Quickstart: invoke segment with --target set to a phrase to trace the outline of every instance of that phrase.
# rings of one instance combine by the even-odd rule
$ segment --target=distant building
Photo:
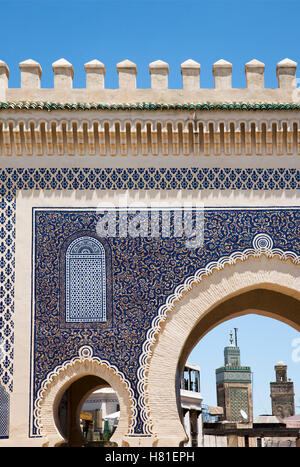
[[[105,427],[105,422],[108,422],[108,428],[111,434],[113,433],[118,423],[120,416],[120,409],[119,402],[115,393],[112,388],[107,388],[98,389],[90,395],[83,405],[82,410],[80,415],[82,430],[84,434],[86,425],[88,426],[86,437],[90,440],[96,441],[102,439]]]
[[[251,369],[247,366],[241,366],[240,359],[240,350],[237,344],[237,336],[236,334],[235,345],[233,343],[232,334],[231,332],[230,345],[224,348],[224,365],[216,370],[217,400],[217,405],[223,407],[225,420],[233,422],[244,422],[251,423],[253,419],[252,387],[251,380]]]
[[[241,367],[240,362],[240,350],[237,344],[237,337],[234,346],[231,332],[230,345],[224,349],[225,362],[223,367],[216,369],[218,405],[224,407],[224,419],[215,423],[209,423],[204,420],[203,427],[203,437],[216,445],[225,444],[229,447],[300,447],[300,415],[294,416],[294,389],[293,382],[287,380],[287,366],[281,362],[275,365],[276,382],[271,382],[272,415],[261,415],[253,421],[252,407],[251,371],[249,367]]]
[[[215,423],[204,423],[203,427],[204,439],[211,439],[211,445],[220,446],[221,444],[230,447],[300,447],[300,431],[298,427],[293,427],[289,426],[282,420],[275,416],[269,415],[261,415],[251,423],[243,423],[223,421]]]
[[[219,407],[202,404],[203,399],[200,392],[200,367],[191,363],[186,363],[181,379],[180,390],[182,422],[189,440],[184,445],[187,447],[199,447],[208,445],[212,442],[209,437],[203,436],[203,422],[216,422],[223,417],[223,409]],[[112,434],[118,425],[120,414],[120,408],[116,394],[111,388],[103,388],[94,392],[87,398],[82,407],[80,416],[81,422],[81,429],[87,441],[97,441],[103,439],[105,424],[109,426],[110,431]],[[223,440],[218,436],[218,445],[221,446]]]
[[[220,407],[212,406],[202,403],[203,399],[200,392],[200,367],[191,363],[186,363],[181,380],[180,395],[181,399],[182,421],[189,440],[183,446],[190,447],[206,447],[210,441],[203,433],[203,422],[216,422],[223,417],[223,409]],[[219,446],[223,440],[219,439]]]
[[[270,382],[270,393],[272,408],[272,414],[282,419],[295,415],[294,392],[294,386],[293,382],[287,379],[287,366],[282,362],[280,362],[275,365],[276,382]]]
[[[299,447],[300,437],[299,438],[300,432],[297,427],[290,425],[284,420],[276,416],[272,415],[261,415],[253,422],[253,431],[256,431],[257,441],[257,445],[263,447]],[[257,436],[259,434],[259,430],[261,430],[261,434]]]
[[[288,428],[299,428],[299,434],[300,432],[300,414],[298,414],[293,416],[285,418],[284,421],[284,422]]]
[[[185,444],[185,446],[193,447],[202,446],[202,419],[201,415],[202,411],[202,401],[203,399],[200,392],[200,367],[190,363],[186,363],[182,376],[180,391],[181,402],[182,418],[185,430],[189,440]]]

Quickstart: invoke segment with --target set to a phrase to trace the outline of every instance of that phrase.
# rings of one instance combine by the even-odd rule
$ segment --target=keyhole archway
[[[73,382],[67,389],[63,395],[59,404],[57,417],[58,421],[57,425],[60,432],[66,441],[66,445],[70,447],[78,447],[88,445],[88,439],[80,425],[80,416],[84,403],[92,393],[99,389],[110,388],[109,384],[104,380],[98,376],[94,375],[85,375]]]
[[[80,348],[79,356],[65,363],[49,376],[40,389],[35,408],[40,432],[43,439],[43,446],[60,446],[64,445],[75,446],[82,446],[84,442],[80,427],[80,411],[85,400],[91,393],[100,388],[110,387],[115,393],[119,403],[120,413],[118,425],[110,441],[120,446],[128,446],[127,436],[130,432],[135,408],[133,393],[129,383],[119,371],[108,363],[92,357],[92,353],[89,347]],[[65,396],[68,404],[67,416],[63,417],[61,411],[62,407],[61,402]]]
[[[180,407],[179,382],[187,359],[192,350],[202,337],[216,326],[229,319],[247,314],[252,313],[274,318],[287,324],[300,331],[300,287],[299,264],[288,260],[283,260],[275,256],[271,258],[262,255],[258,257],[250,257],[246,260],[237,262],[215,271],[196,283],[178,299],[161,324],[152,348],[152,355],[149,359],[149,368],[147,374],[148,404],[149,418],[151,422],[151,428],[156,437],[158,446],[178,446],[187,439],[180,415]],[[165,388],[163,397],[159,396],[161,387]],[[159,423],[163,419],[167,419],[168,423]]]

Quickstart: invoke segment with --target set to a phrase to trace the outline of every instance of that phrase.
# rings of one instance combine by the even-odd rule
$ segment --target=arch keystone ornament
[[[234,297],[259,289],[271,291],[287,297],[300,311],[300,282],[299,273],[300,257],[295,252],[274,248],[272,237],[265,233],[260,233],[253,238],[252,247],[223,257],[198,270],[195,275],[187,278],[184,283],[177,286],[173,294],[168,297],[166,303],[160,307],[147,336],[140,359],[139,380],[139,398],[138,403],[143,416],[146,432],[157,436],[159,446],[176,446],[187,440],[183,427],[178,414],[176,388],[175,380],[178,380],[186,360],[192,349],[200,339],[205,334],[223,321],[242,314],[251,313],[261,314],[278,319],[300,330],[300,315],[278,310],[255,309],[251,306],[242,309],[237,313],[219,318],[214,316],[212,312],[219,305]],[[202,319],[207,327],[196,335]],[[160,387],[165,387],[165,397],[158,397]],[[167,418],[169,423],[168,429],[158,421]],[[166,353],[168,357],[168,365],[164,364]],[[189,345],[188,340],[193,338],[193,342]],[[212,319],[210,323],[209,317],[211,313]]]
[[[92,375],[97,376],[106,382],[116,392],[120,406],[120,419],[116,430],[111,440],[120,446],[129,445],[128,436],[134,432],[134,421],[136,417],[136,405],[133,391],[129,382],[118,369],[107,361],[94,356],[92,346],[85,345],[80,348],[77,356],[56,367],[47,377],[43,382],[37,396],[35,403],[35,422],[38,434],[44,439],[43,446],[58,446],[66,441],[59,432],[58,425],[58,406],[63,394],[73,382],[84,376]]]

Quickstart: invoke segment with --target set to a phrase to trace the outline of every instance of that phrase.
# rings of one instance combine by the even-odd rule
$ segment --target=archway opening
[[[66,441],[65,445],[69,447],[74,447],[83,446],[87,447],[118,446],[111,439],[117,427],[120,416],[120,407],[117,395],[105,380],[95,375],[86,375],[71,383],[64,392],[60,399],[57,410],[57,425],[61,434]]]
[[[186,442],[187,438],[180,415],[180,382],[183,370],[191,351],[202,337],[219,324],[231,318],[253,313],[276,319],[293,327],[296,331],[300,332],[300,299],[299,260],[295,257],[290,261],[276,254],[269,258],[259,251],[257,256],[250,256],[242,260],[238,259],[229,264],[216,265],[205,272],[197,274],[176,288],[176,293],[170,296],[160,310],[162,319],[156,324],[157,334],[149,353],[147,374],[148,402],[144,410],[150,409],[151,427],[156,436],[158,446],[178,446]],[[158,399],[163,386],[166,394]],[[169,423],[160,424],[164,417]]]
[[[176,377],[176,392],[178,412],[186,434],[185,446],[257,446],[269,443],[296,445],[297,441],[296,427],[289,427],[289,417],[299,415],[299,430],[300,424],[300,381],[295,364],[300,362],[300,303],[296,296],[284,290],[258,287],[239,293],[219,303],[197,321],[184,342],[179,359]],[[265,388],[264,406],[257,407],[263,391],[262,377],[260,373],[260,386],[254,386],[255,371],[258,375],[258,369],[265,374]],[[248,347],[243,355],[238,344],[238,329],[247,337]],[[202,392],[203,376],[201,369],[206,364],[206,378],[211,378],[210,385],[206,385],[206,394]],[[215,361],[214,356],[224,352],[224,358],[207,372],[208,361]],[[221,349],[220,330],[227,330],[227,344]],[[279,345],[279,338],[285,339],[285,344],[288,348],[289,356]],[[252,333],[253,355],[249,354],[250,340],[247,333]],[[206,348],[203,342],[210,340],[210,349]],[[267,359],[263,352],[273,352]],[[229,340],[229,329],[233,331]],[[281,360],[288,361],[288,366]],[[261,354],[257,355],[260,347]]]

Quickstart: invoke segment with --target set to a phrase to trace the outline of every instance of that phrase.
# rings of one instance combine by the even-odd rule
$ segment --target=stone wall
[[[53,63],[54,89],[41,89],[41,66],[31,60],[21,63],[21,89],[9,89],[9,71],[5,62],[0,62],[0,176],[1,203],[0,326],[3,356],[0,367],[1,397],[9,419],[2,420],[4,436],[1,445],[54,445],[59,438],[53,412],[61,393],[72,382],[74,367],[80,375],[86,371],[111,381],[123,402],[123,419],[116,437],[120,445],[177,445],[186,438],[177,410],[175,389],[176,375],[198,337],[218,323],[213,310],[219,300],[230,300],[246,284],[249,289],[269,287],[282,292],[290,303],[297,303],[299,292],[296,270],[299,264],[299,239],[297,228],[299,205],[300,101],[296,85],[296,63],[285,59],[277,65],[278,89],[265,89],[263,82],[264,65],[254,60],[245,65],[246,88],[231,89],[232,65],[222,60],[213,65],[214,89],[201,89],[199,83],[200,65],[190,60],[181,65],[183,89],[168,89],[169,65],[160,61],[150,64],[151,89],[136,89],[137,66],[128,61],[118,64],[119,88],[111,90],[104,87],[105,66],[96,60],[85,65],[87,79],[85,88],[73,89],[73,66],[64,60]],[[78,329],[59,325],[60,280],[59,269],[60,241],[95,229],[99,209],[118,210],[138,206],[148,213],[166,208],[174,220],[176,208],[195,208],[204,214],[204,247],[187,249],[183,238],[165,234],[159,240],[140,235],[135,238],[108,238],[112,254],[113,300],[112,320],[94,329],[82,324]],[[173,314],[173,305],[189,292],[190,301],[194,301],[195,287],[205,279],[198,308],[180,302],[181,307]],[[296,327],[299,322],[284,308],[276,317]],[[161,387],[165,378],[168,397],[161,401]],[[226,305],[217,310],[229,317]],[[81,351],[90,348],[86,363]],[[205,284],[209,284],[211,292],[206,296]],[[227,287],[218,289],[220,280]]]

